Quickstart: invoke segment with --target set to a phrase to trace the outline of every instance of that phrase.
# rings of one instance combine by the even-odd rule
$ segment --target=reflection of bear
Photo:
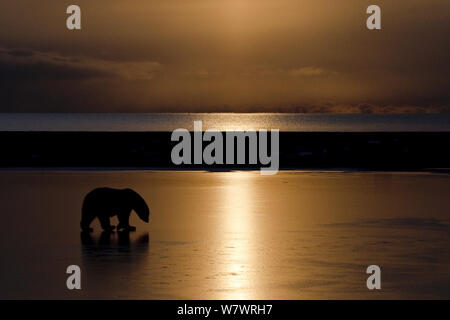
[[[117,230],[133,231],[137,228],[129,225],[129,217],[133,209],[143,221],[148,222],[149,220],[149,209],[144,199],[137,193],[130,189],[97,188],[87,194],[84,200],[82,208],[82,216],[80,225],[82,230],[87,232],[94,231],[90,226],[91,223],[97,216],[104,231],[112,231],[115,227],[110,225],[110,217],[117,215],[119,222]]]

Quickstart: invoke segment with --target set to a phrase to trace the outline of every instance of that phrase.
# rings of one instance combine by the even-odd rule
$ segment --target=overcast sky
[[[450,99],[450,40],[450,1],[446,0],[199,0],[94,0],[44,0],[0,1],[0,112],[159,112],[170,111],[193,112],[201,111],[272,112],[434,112],[449,111]],[[82,9],[82,31],[66,30],[66,6],[77,3]],[[366,27],[366,8],[371,4],[378,4],[382,10],[382,31],[369,31]]]

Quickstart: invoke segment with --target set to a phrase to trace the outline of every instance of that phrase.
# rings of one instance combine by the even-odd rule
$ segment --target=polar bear
[[[104,187],[95,189],[90,192],[85,196],[82,207],[82,215],[80,225],[83,232],[91,232],[94,230],[89,226],[97,216],[103,229],[103,230],[108,232],[114,230],[115,227],[110,225],[110,217],[117,215],[119,222],[117,226],[117,230],[130,231],[136,230],[136,228],[129,225],[129,217],[133,209],[136,212],[140,219],[148,223],[150,211],[144,199],[136,192],[131,189],[116,189]]]

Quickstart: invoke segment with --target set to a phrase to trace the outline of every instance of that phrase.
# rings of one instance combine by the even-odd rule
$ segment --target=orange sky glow
[[[338,1],[330,0],[212,0],[128,1],[116,0],[76,1],[82,10],[82,31],[70,31],[65,27],[66,9],[70,1],[51,0],[43,2],[17,0],[0,3],[0,92],[0,112],[303,112],[360,113],[449,112],[450,99],[448,87],[450,70],[448,33],[450,22],[448,15],[450,4],[447,0],[421,0],[377,1],[355,0]],[[366,7],[376,2],[382,9],[382,30],[371,31],[366,28]]]

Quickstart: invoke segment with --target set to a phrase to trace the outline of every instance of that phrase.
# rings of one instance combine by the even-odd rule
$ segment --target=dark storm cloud
[[[0,48],[0,72],[2,81],[6,82],[13,81],[45,81],[72,80],[72,81],[93,79],[98,78],[112,78],[116,77],[129,80],[150,80],[161,66],[158,62],[120,62],[80,57],[64,56],[60,54],[27,50],[10,49]]]
[[[12,50],[0,49],[0,53],[3,53],[11,56],[22,57],[29,57],[33,55],[34,53],[33,51],[29,50]]]
[[[4,85],[13,82],[17,85],[25,84],[26,82],[39,81],[78,80],[83,80],[98,77],[106,77],[112,75],[107,71],[85,66],[81,63],[76,63],[57,56],[46,56],[38,54],[30,50],[2,50],[0,53],[0,80]]]
[[[8,112],[35,112],[48,111],[55,112],[99,110],[99,106],[106,104],[104,109],[100,107],[103,112],[114,108],[118,98],[107,91],[111,89],[111,84],[118,85],[130,82],[150,81],[162,67],[158,62],[124,62],[112,61],[76,56],[66,56],[52,52],[44,52],[26,49],[16,49],[0,48],[0,92],[1,110]]]

